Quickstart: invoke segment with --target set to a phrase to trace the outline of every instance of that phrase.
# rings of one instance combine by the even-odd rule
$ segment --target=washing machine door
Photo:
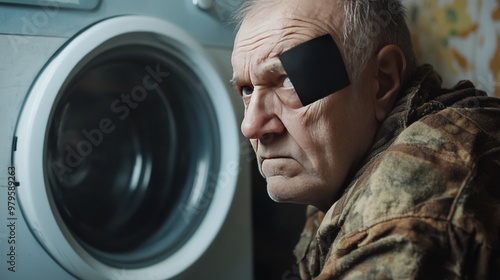
[[[230,97],[216,69],[197,43],[176,26],[160,20],[141,16],[124,16],[105,20],[83,31],[60,50],[42,71],[33,86],[21,114],[17,129],[18,142],[14,158],[20,183],[18,194],[24,215],[34,235],[55,260],[76,277],[87,279],[165,279],[177,275],[197,260],[212,242],[225,218],[233,196],[239,167],[239,145],[236,121]]]

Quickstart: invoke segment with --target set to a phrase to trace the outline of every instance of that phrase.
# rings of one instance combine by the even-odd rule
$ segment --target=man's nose
[[[270,137],[283,132],[285,128],[281,120],[278,116],[279,105],[275,97],[273,92],[265,92],[262,90],[255,89],[245,111],[245,115],[241,125],[241,130],[244,136],[249,139],[270,139]]]

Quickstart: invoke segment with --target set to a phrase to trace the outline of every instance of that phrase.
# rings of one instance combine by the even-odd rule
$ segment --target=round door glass
[[[72,74],[60,92],[52,111],[45,143],[45,171],[48,188],[52,196],[54,206],[67,227],[80,243],[97,258],[108,264],[122,267],[145,266],[174,251],[188,239],[201,221],[210,201],[210,194],[215,184],[210,184],[211,175],[218,173],[220,148],[218,138],[218,129],[214,109],[203,84],[189,66],[181,59],[172,54],[150,46],[132,45],[115,48],[100,54],[79,67],[78,71]]]

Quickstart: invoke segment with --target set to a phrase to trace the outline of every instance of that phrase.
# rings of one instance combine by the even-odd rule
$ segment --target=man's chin
[[[281,176],[273,176],[266,178],[267,184],[267,191],[269,196],[273,201],[281,203],[294,203],[303,204],[304,194],[301,195],[301,190],[294,186],[294,184],[290,182],[292,179],[287,177]]]
[[[330,188],[321,187],[322,185],[311,183],[312,179],[298,176],[294,177],[276,176],[266,177],[267,185],[267,191],[270,198],[274,201],[280,203],[288,203],[312,205],[324,211],[328,210],[331,206],[333,204],[335,195]],[[318,196],[313,195],[321,192],[322,195]]]
[[[277,195],[269,191],[268,190],[268,194],[271,199],[275,202],[280,203],[299,203],[294,200],[289,198],[290,197],[284,197],[280,195]]]

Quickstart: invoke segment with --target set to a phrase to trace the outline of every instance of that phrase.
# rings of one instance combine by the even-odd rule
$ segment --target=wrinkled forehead
[[[246,78],[264,61],[277,59],[280,54],[304,42],[325,34],[330,34],[341,48],[338,24],[342,21],[342,13],[338,8],[337,0],[286,0],[268,1],[263,0],[262,4],[258,4],[247,13],[241,24],[236,36],[232,56],[234,75]]]
[[[307,1],[295,0],[279,0],[277,1],[260,1],[264,4],[259,4],[250,10],[244,18],[236,36],[234,48],[235,52],[234,55],[240,55],[245,54],[251,51],[261,52],[262,57],[258,60],[268,57],[274,57],[278,55],[282,52],[294,46],[311,39],[329,33],[338,41],[339,28],[342,18],[342,13],[338,8],[337,0],[311,0]]]
[[[246,80],[265,81],[267,75],[272,76],[271,69],[282,69],[278,72],[288,75],[304,107],[305,106],[351,85],[341,53],[332,35],[332,25],[333,19],[323,16],[324,12],[313,7],[313,9],[298,10],[296,6],[292,9],[285,7],[270,7],[252,11],[243,22],[239,33],[237,37],[233,54],[233,81],[237,84],[244,84]],[[268,8],[274,12],[270,17]],[[272,67],[265,67],[271,62]],[[309,3],[319,3],[315,1]]]

